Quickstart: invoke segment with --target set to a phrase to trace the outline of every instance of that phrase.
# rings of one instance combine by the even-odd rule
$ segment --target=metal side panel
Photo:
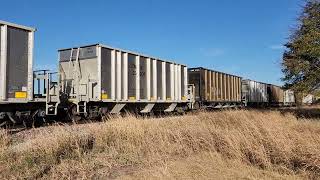
[[[140,92],[141,88],[140,83],[140,56],[135,56],[135,65],[136,75],[135,73],[136,80],[135,78],[136,84],[136,88],[135,86],[136,94],[136,100],[140,100]]]
[[[183,65],[182,70],[183,70],[181,74],[182,76],[182,88],[181,92],[182,90],[183,99],[186,100],[188,95],[188,76],[187,67],[184,67]]]
[[[231,76],[230,88],[231,92],[230,96],[231,96],[230,100],[233,101],[235,101],[234,96],[234,76]]]
[[[201,70],[201,92],[200,90],[201,94],[202,99],[201,97],[201,99],[206,101],[207,99],[208,101],[207,97],[207,93],[208,91],[207,86],[208,82],[207,79],[207,75],[208,71],[206,70]]]
[[[177,76],[177,65],[173,65],[173,74],[172,72],[173,78],[173,87],[172,85],[173,89],[173,100],[175,100],[176,102],[178,94],[177,91],[178,87]]]
[[[236,101],[235,94],[236,96],[236,84],[235,86],[236,82],[236,77],[232,76],[232,101]]]
[[[175,88],[176,90],[175,85],[175,66],[174,64],[170,64],[170,88],[171,86],[170,90],[171,88],[170,97],[171,95],[170,100],[175,100]]]
[[[156,95],[156,100],[161,100],[163,96],[163,76],[164,78],[163,73],[163,71],[162,62],[157,60],[156,65],[157,72],[155,76],[157,80],[156,83],[157,81],[157,85],[156,89],[157,87],[156,93],[157,97]]]
[[[136,56],[132,54],[128,54],[128,99],[131,100],[135,100],[136,98],[136,72],[137,74],[136,67]]]
[[[217,101],[219,97],[220,92],[219,89],[220,86],[219,81],[219,77],[217,72],[214,73],[215,79],[215,100]]]
[[[76,92],[74,93],[79,93],[80,96],[87,96],[89,92],[87,92],[88,87],[87,87],[89,83],[88,80],[94,84],[92,84],[93,86],[89,88],[92,89],[92,92],[98,92],[98,88],[97,83],[99,80],[98,78],[99,74],[97,69],[98,63],[97,57],[93,59],[89,59],[82,61],[80,61],[81,77],[79,80],[79,92],[74,91]],[[89,97],[94,100],[98,100],[100,95],[101,94],[94,93],[92,97]],[[72,78],[74,82],[78,78],[75,78],[76,73],[74,73]],[[80,66],[75,63],[74,66]],[[69,69],[72,71],[73,71],[73,69]]]
[[[182,66],[180,65],[178,65],[178,73],[177,71],[178,79],[178,99],[179,101],[183,100],[182,97],[183,95],[184,97],[184,93],[182,93],[182,83],[183,85],[182,80],[182,74],[180,73],[184,72],[182,70]]]
[[[228,99],[226,100],[231,101],[231,93],[232,95],[231,90],[232,90],[231,85],[232,79],[231,81],[232,78],[231,77],[233,76],[227,75],[227,80],[228,84],[227,87],[228,94],[227,92],[228,98]]]
[[[122,77],[121,79],[122,71],[122,52],[118,51],[116,53],[116,74],[115,72],[116,76],[116,99],[119,100],[117,101],[122,100],[122,96],[121,92],[122,88]]]
[[[176,65],[176,80],[175,84],[177,84],[176,87],[177,87],[176,91],[176,95],[175,96],[176,100],[181,101],[181,67],[178,65]]]
[[[232,91],[231,93],[232,89],[231,85],[232,86],[231,84],[232,80],[232,76],[228,75],[227,76],[227,84],[228,82],[227,89],[227,97],[228,95],[227,101],[231,101],[232,96],[231,98]]]
[[[226,101],[227,99],[227,75],[226,74],[222,74],[223,76],[223,91],[224,89],[223,94],[223,101]]]
[[[97,96],[99,96],[95,99],[99,101],[102,99],[102,47],[98,46],[96,46],[97,56],[97,76],[96,89],[91,89],[91,94],[89,94],[89,97],[94,97],[94,93],[96,97]],[[93,81],[92,84],[94,83]]]
[[[189,84],[193,84],[195,87],[195,93],[194,91],[195,96],[195,100],[200,100],[200,87],[201,89],[200,84],[200,71],[190,71],[188,72]]]
[[[215,97],[216,93],[216,85],[215,72],[211,72],[210,76],[211,78],[211,85],[210,90],[211,88],[211,94],[210,98],[214,101],[216,101]]]
[[[239,101],[239,92],[238,88],[239,88],[238,84],[239,78],[237,77],[235,77],[235,93],[236,91],[235,97],[236,101]]]
[[[227,101],[231,102],[232,100],[232,89],[233,91],[232,86],[232,77],[234,76],[228,75],[227,76],[227,83],[228,81],[227,89],[227,93],[228,97]]]
[[[151,96],[151,100],[157,100],[157,91],[158,87],[157,74],[158,73],[157,70],[158,70],[157,65],[157,60],[153,59],[151,65],[152,65],[151,70],[151,77],[152,75],[151,79],[152,81],[151,86],[152,92]]]
[[[242,88],[241,83],[242,79],[241,78],[237,78],[237,100],[240,101],[242,100],[242,96],[241,98],[242,92]]]
[[[101,89],[98,85],[99,81],[102,81],[99,79],[100,73],[98,69],[97,71],[97,67],[99,63],[98,58],[93,58],[95,59],[89,59],[84,61],[80,61],[81,75],[82,73],[81,78],[79,81],[80,85],[80,89],[79,93],[80,95],[85,97],[89,95],[89,92],[87,92],[89,84],[91,86],[89,91],[92,91],[93,93],[91,97],[88,98],[97,101],[95,100],[100,100],[101,96]],[[89,80],[90,82],[87,81]]]
[[[16,93],[21,92],[26,95],[20,96],[18,97],[22,99],[27,99],[28,83],[28,48],[29,50],[28,44],[29,42],[28,37],[29,39],[28,31],[10,27],[8,27],[8,31],[7,57],[7,98],[16,98]]]
[[[223,77],[221,73],[218,73],[219,85],[219,94],[218,101],[222,101],[223,99],[223,93],[224,95],[223,88]]]
[[[112,50],[110,49],[105,48],[101,48],[101,99],[104,100],[108,99],[112,99],[112,90],[111,86],[112,82],[112,78],[111,73],[112,75],[111,64]]]
[[[123,53],[122,70],[122,83],[123,81],[122,88],[122,94],[123,100],[127,101],[128,99],[128,53]]]
[[[162,98],[160,99],[165,100],[166,100],[167,94],[168,93],[167,90],[167,84],[166,86],[167,79],[171,79],[167,76],[167,74],[166,70],[167,72],[166,62],[162,62],[162,79],[161,77],[162,83]]]
[[[172,84],[171,85],[172,77],[172,73],[171,64],[169,63],[165,63],[165,74],[166,78],[165,78],[166,94],[166,98],[165,96],[164,100],[172,100],[172,96],[171,91],[174,91],[173,87],[171,86]]]
[[[236,77],[235,78],[234,86],[235,90],[234,89],[235,93],[234,96],[235,100],[235,101],[239,101],[238,98],[238,79],[240,78]]]
[[[146,61],[146,98],[147,100],[151,100],[151,73],[152,75],[151,70],[151,61],[153,61],[149,58],[147,58]]]
[[[232,76],[230,76],[230,101],[234,101],[234,77]]]
[[[241,80],[243,79],[239,78],[238,79],[237,86],[238,92],[237,90],[238,94],[238,101],[241,101],[242,88],[241,87]]]
[[[33,69],[33,65],[34,47],[34,32],[32,31],[28,33],[28,86],[28,98],[31,102],[33,99]]]
[[[208,80],[207,85],[207,95],[206,93],[207,99],[209,99],[211,101],[213,101],[212,96],[212,87],[211,89],[212,85],[211,71],[208,71],[207,74],[207,82]]]
[[[143,100],[149,100],[147,96],[148,92],[148,83],[149,83],[147,79],[148,60],[148,58],[140,56],[140,66],[138,66],[139,68],[139,75],[140,93],[140,99]]]
[[[7,27],[6,25],[2,25],[1,28],[1,33],[0,38],[1,36],[0,45],[0,81],[0,96],[2,101],[6,100],[6,77],[7,52]]]
[[[229,84],[230,81],[229,80],[229,75],[225,74],[225,79],[226,83],[225,81],[226,84],[225,91],[226,89],[225,93],[226,91],[225,97],[225,101],[229,101],[229,91],[230,93]]]
[[[116,52],[115,50],[111,50],[111,58],[110,62],[111,64],[110,68],[111,66],[110,72],[111,80],[111,84],[107,84],[106,86],[112,86],[110,87],[111,89],[111,99],[114,100],[116,99],[116,66],[115,68],[116,64]]]

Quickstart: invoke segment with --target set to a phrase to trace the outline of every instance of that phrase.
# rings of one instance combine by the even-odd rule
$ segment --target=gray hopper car
[[[289,89],[287,90],[285,90],[284,93],[284,105],[287,106],[294,106],[296,104],[295,101],[295,95],[293,90]]]
[[[255,81],[253,80],[246,79],[242,80],[242,98],[246,105],[249,106],[267,106],[269,103],[268,86],[268,84],[260,82]]]
[[[0,126],[8,123],[9,122],[17,123],[36,116],[37,114],[43,117],[45,115],[46,101],[45,95],[42,97],[34,95],[34,79],[37,75],[38,82],[48,81],[45,75],[34,74],[33,69],[33,59],[34,37],[35,28],[33,28],[2,21],[0,21],[0,31],[1,29],[0,38]]]
[[[15,102],[28,102],[29,100],[33,100],[33,58],[34,28],[27,27],[6,22],[0,21],[1,34],[0,39],[0,46],[1,52],[0,57],[1,61],[0,66],[0,103]]]
[[[66,49],[59,50],[59,65],[60,81],[63,93],[68,97],[68,100],[73,102],[77,107],[74,112],[77,114],[90,114],[98,115],[101,111],[105,112],[118,113],[125,107],[132,107],[143,113],[147,113],[152,111],[161,110],[168,112],[173,111],[180,107],[186,108],[188,101],[188,76],[186,66],[161,59],[125,50],[115,48],[99,44]]]
[[[189,84],[193,84],[195,88],[194,95],[195,93],[195,103],[194,105],[196,109],[202,107],[207,108],[214,108],[233,107],[242,105],[241,94],[241,77],[220,72],[199,67],[197,68],[192,68],[188,69]]]

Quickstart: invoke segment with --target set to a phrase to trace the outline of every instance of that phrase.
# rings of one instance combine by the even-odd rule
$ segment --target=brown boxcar
[[[284,92],[282,88],[278,86],[270,84],[269,83],[268,88],[267,92],[268,90],[269,100],[269,104],[272,106],[280,106],[284,104]]]
[[[230,106],[241,105],[241,82],[242,78],[237,76],[216,71],[207,69],[200,67],[192,68],[188,69],[189,84],[193,84],[195,87],[195,98],[196,106],[213,107],[213,108]]]

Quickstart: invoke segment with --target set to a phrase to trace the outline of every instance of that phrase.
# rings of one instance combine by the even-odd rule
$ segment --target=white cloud
[[[225,50],[224,50],[220,48],[204,48],[200,49],[202,54],[205,56],[210,57],[215,57],[220,56],[224,54],[225,54]]]
[[[286,48],[282,45],[272,45],[268,47],[271,49],[274,50],[282,50]]]

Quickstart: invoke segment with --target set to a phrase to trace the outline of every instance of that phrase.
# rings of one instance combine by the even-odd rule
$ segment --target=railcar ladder
[[[69,74],[68,72],[68,78],[70,78],[71,79],[71,84],[70,85],[72,90],[73,88],[73,80],[72,82],[73,78],[73,75],[72,78],[71,77],[71,64],[73,66],[72,60],[73,52],[74,49],[72,47],[71,51],[68,65],[68,70]],[[70,83],[69,81],[65,81],[65,87],[66,89],[64,89],[64,92],[68,92],[65,90],[68,88],[68,83]]]
[[[81,47],[77,48],[77,53],[75,61],[75,64],[73,68],[73,75],[75,75],[74,81],[76,100],[77,109],[77,113],[86,115],[87,113],[87,107],[88,95],[88,91],[86,91],[86,94],[84,98],[82,94],[80,94],[80,85],[84,85],[79,83],[82,78],[82,75],[80,63],[79,59],[80,57],[80,53]],[[86,89],[88,89],[88,84],[84,84],[86,85]],[[72,60],[72,56],[70,59]],[[89,77],[88,78],[89,80]]]
[[[194,109],[195,99],[195,85],[193,84],[188,84],[187,93],[187,99],[189,103],[188,104],[188,108],[190,109]]]
[[[57,115],[58,108],[59,102],[60,104],[60,99],[59,95],[60,89],[57,83],[56,82],[52,82],[52,74],[54,73],[46,73],[45,78],[46,84],[45,82],[46,88],[46,115]]]
[[[35,90],[35,86],[33,86],[33,96],[38,100],[40,99],[41,103],[43,100],[45,103],[45,111],[40,111],[42,115],[42,112],[46,114],[47,115],[57,115],[57,108],[60,102],[59,96],[60,88],[57,82],[53,82],[52,79],[52,75],[57,73],[53,73],[47,72],[50,70],[37,70],[33,72],[34,77],[33,77],[37,82],[37,90]]]

